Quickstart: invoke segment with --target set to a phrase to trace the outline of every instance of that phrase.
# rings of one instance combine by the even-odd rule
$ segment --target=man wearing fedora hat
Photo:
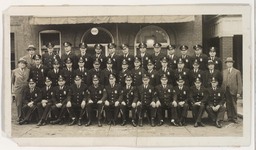
[[[227,68],[228,69],[223,70],[223,82],[222,86],[225,92],[226,98],[226,103],[228,120],[237,123],[237,98],[239,98],[241,96],[242,92],[242,85],[241,72],[233,67],[234,59],[233,61],[232,57],[227,57],[225,61]]]
[[[26,60],[27,64],[27,68],[29,68],[29,69],[34,65],[33,56],[35,55],[35,51],[36,49],[34,45],[28,45],[28,48],[25,50],[27,50],[27,54],[25,56],[21,57],[22,59]]]

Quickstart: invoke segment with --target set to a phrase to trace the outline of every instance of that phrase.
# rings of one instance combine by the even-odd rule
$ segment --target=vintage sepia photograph
[[[252,95],[251,49],[250,24],[250,5],[161,5],[159,6],[11,6],[4,14],[4,72],[3,76],[4,110],[4,128],[7,135],[20,145],[41,146],[112,146],[129,146],[133,147],[150,146],[245,146],[250,144],[252,106],[253,102]],[[34,143],[30,141],[41,141]],[[85,139],[80,141],[76,139]]]

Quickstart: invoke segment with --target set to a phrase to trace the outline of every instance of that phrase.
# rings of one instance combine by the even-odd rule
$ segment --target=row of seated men
[[[115,74],[110,74],[108,77],[109,84],[105,86],[101,84],[99,76],[95,75],[92,78],[92,84],[88,85],[82,82],[82,76],[77,74],[74,78],[74,83],[69,86],[66,85],[66,79],[64,75],[59,75],[57,85],[53,85],[53,79],[47,76],[45,79],[45,86],[41,88],[37,87],[37,80],[31,77],[28,82],[28,87],[24,88],[23,98],[22,119],[19,123],[20,125],[29,123],[32,114],[37,110],[40,118],[37,125],[41,126],[46,124],[50,112],[53,119],[49,122],[52,124],[62,124],[67,111],[71,121],[68,125],[73,125],[75,124],[82,125],[83,118],[86,117],[86,126],[92,125],[92,120],[96,117],[98,122],[98,126],[102,127],[102,114],[104,110],[106,114],[107,125],[116,125],[119,113],[121,115],[122,121],[121,125],[124,126],[129,120],[129,110],[131,110],[131,123],[135,128],[138,124],[141,128],[143,125],[143,118],[146,113],[149,119],[151,126],[159,125],[160,126],[164,124],[164,111],[168,110],[168,118],[173,126],[181,126],[186,125],[187,114],[189,107],[191,107],[194,121],[194,127],[205,126],[201,119],[205,109],[217,128],[222,128],[222,121],[224,117],[225,109],[224,105],[225,101],[225,96],[223,90],[218,86],[219,80],[213,77],[211,80],[211,86],[207,88],[203,87],[202,80],[199,76],[194,81],[194,86],[190,87],[186,86],[186,82],[181,75],[176,81],[177,85],[175,87],[168,83],[169,79],[167,73],[160,76],[160,84],[156,86],[149,84],[151,79],[148,74],[143,74],[141,81],[143,83],[137,87],[133,85],[133,77],[128,74],[125,78],[124,86],[115,82],[117,78]],[[93,109],[97,110],[97,116],[93,116]]]

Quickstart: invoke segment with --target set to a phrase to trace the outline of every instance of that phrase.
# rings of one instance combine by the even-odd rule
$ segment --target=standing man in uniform
[[[88,72],[87,83],[86,81],[87,85],[88,86],[92,85],[92,79],[95,75],[100,78],[98,79],[101,81],[99,81],[101,85],[104,85],[104,77],[101,69],[100,68],[100,62],[98,59],[94,60],[93,64],[93,68],[90,70]]]
[[[119,73],[118,80],[118,84],[122,86],[123,88],[125,85],[125,77],[129,75],[131,75],[131,69],[130,71],[128,63],[125,58],[124,60],[123,58],[122,65],[122,69]]]
[[[237,118],[237,98],[239,98],[241,96],[242,92],[242,83],[241,72],[233,67],[233,64],[234,62],[232,57],[227,57],[226,61],[225,61],[227,68],[228,69],[223,70],[223,81],[222,88],[224,89],[226,97],[226,104],[228,120],[231,121],[235,122],[233,123],[238,123]]]
[[[104,86],[99,84],[99,77],[96,75],[94,75],[92,79],[93,84],[88,88],[87,93],[88,97],[87,102],[87,112],[88,122],[86,123],[86,127],[87,126],[91,125],[91,122],[93,118],[92,113],[93,115],[93,109],[97,109],[97,113],[98,125],[100,128],[102,125],[102,114],[104,106],[104,100],[106,99],[107,95],[106,91],[104,87]]]
[[[176,49],[175,51],[176,47],[173,45],[168,45],[167,48],[167,52],[168,66],[173,70],[177,69],[178,56],[175,54]]]
[[[111,67],[118,72],[121,70],[119,63],[120,63],[120,58],[116,53],[116,44],[112,43],[109,43],[108,46],[108,50],[109,54],[107,58],[107,62],[110,57],[113,66]]]
[[[47,46],[47,51],[49,52],[44,52],[46,53],[42,54],[42,62],[45,67],[47,67],[47,69],[48,71],[52,69],[53,69],[53,63],[55,60],[56,58],[60,63],[61,61],[59,54],[56,54],[56,52],[54,52],[54,44],[50,42],[48,44],[47,42],[46,48]]]
[[[222,128],[222,122],[224,118],[224,116],[226,109],[224,106],[225,101],[225,97],[223,89],[222,90],[219,86],[218,88],[218,81],[217,79],[213,77],[211,81],[211,86],[212,87],[208,88],[209,97],[208,95],[208,105],[206,106],[206,110],[209,116],[215,124],[216,127],[218,128]]]
[[[216,47],[210,47],[209,52],[208,62],[210,60],[212,60],[213,61],[215,66],[213,67],[216,69],[220,71],[222,71],[222,62],[220,58],[216,56]]]
[[[133,55],[129,53],[129,46],[126,44],[122,44],[121,47],[122,51],[122,55],[121,55],[119,60],[120,62],[124,60],[124,58],[127,62],[129,70],[133,69],[134,67],[134,57]],[[119,63],[119,65],[122,65],[122,63]],[[123,68],[121,67],[120,67],[121,69]]]
[[[109,80],[108,82],[109,76],[110,74],[114,74],[116,77],[117,73],[115,69],[113,69],[113,64],[114,66],[113,62],[114,63],[110,57],[108,57],[107,64],[107,68],[105,68],[102,72],[102,73],[104,77],[104,86],[110,85],[109,84]]]
[[[85,62],[83,58],[84,57],[80,57],[78,62],[78,66],[79,66],[77,70],[74,71],[74,75],[77,76],[77,75],[81,76],[82,81],[83,83],[87,83],[86,80],[87,82],[88,71],[84,66],[85,63],[83,62]]]
[[[138,57],[140,59],[141,63],[141,67],[146,70],[147,70],[147,63],[148,59],[150,59],[151,58],[149,54],[147,52],[146,54],[147,46],[146,44],[141,42],[138,46],[139,48],[139,52],[136,57]]]
[[[211,60],[209,60],[208,63],[208,69],[209,70],[205,71],[205,87],[211,87],[211,81],[213,77],[218,80],[218,86],[221,86],[222,84],[223,79],[222,75],[220,71],[215,69],[214,66],[215,68],[214,62]]]
[[[161,69],[158,70],[158,74],[159,74],[157,82],[158,85],[160,83],[160,79],[159,77],[163,76],[164,73],[167,77],[168,79],[168,84],[174,85],[175,80],[174,77],[174,71],[170,68],[168,66],[168,61],[166,57],[163,57],[161,61],[161,65],[162,65]]]
[[[90,54],[87,53],[87,46],[88,48],[87,44],[86,44],[83,42],[79,44],[80,54],[79,52],[78,58],[82,57],[84,61],[84,67],[88,70],[92,69],[93,66],[92,65],[93,62],[91,57]]]
[[[63,68],[63,76],[65,76],[66,81],[65,85],[70,86],[74,83],[74,70],[72,66],[73,66],[73,61],[72,59],[68,57],[65,61],[65,68]]]
[[[184,68],[191,69],[192,64],[191,66],[192,59],[191,56],[187,55],[188,50],[188,46],[184,45],[182,45],[181,47],[180,45],[181,55],[179,58],[181,58],[185,65]]]
[[[134,64],[135,68],[134,66],[134,69],[131,70],[131,75],[133,79],[133,85],[136,86],[140,86],[142,83],[142,77],[146,72],[144,68],[142,67],[141,66],[141,60],[137,57],[135,57]]]
[[[49,72],[48,70],[47,76],[52,79],[52,86],[58,86],[58,79],[60,75],[63,75],[63,71],[64,70],[60,69],[60,64],[58,60],[56,58],[55,61],[53,63],[53,70],[52,68]]]
[[[155,70],[159,70],[161,67],[161,62],[160,62],[164,56],[165,57],[167,56],[161,52],[161,46],[163,46],[159,43],[155,43],[153,44],[154,50],[154,52],[151,56],[151,60],[152,60],[154,64],[154,68]]]
[[[95,47],[95,53],[92,57],[93,61],[95,61],[97,59],[99,61],[100,65],[100,69],[103,70],[105,67],[106,69],[106,63],[105,65],[106,60],[106,56],[102,53],[103,47],[101,44],[95,44],[94,49]]]
[[[193,63],[193,69],[190,70],[189,75],[189,83],[190,81],[189,85],[192,86],[194,85],[195,81],[196,78],[200,78],[201,82],[203,83],[201,83],[204,87],[205,83],[205,72],[198,68],[201,68],[199,67],[200,65],[197,60],[196,58]]]
[[[36,49],[34,45],[28,45],[28,48],[26,49],[28,53],[28,54],[22,57],[22,59],[26,60],[27,64],[27,68],[30,69],[31,69],[32,66],[34,66],[33,56],[35,55],[35,51]]]
[[[147,64],[148,72],[147,70],[147,75],[148,75],[150,79],[150,83],[148,83],[154,87],[159,84],[159,83],[158,79],[159,81],[158,72],[154,69],[154,65],[152,61],[150,60],[152,59],[149,59]]]
[[[176,70],[174,71],[174,75],[176,82],[181,76],[184,82],[186,83],[183,83],[187,86],[189,86],[189,75],[190,71],[189,69],[184,67],[185,65],[184,61],[180,58],[179,58],[178,62],[178,66]],[[177,85],[177,83],[174,84]]]
[[[73,69],[77,69],[78,67],[78,59],[74,52],[72,50],[72,46],[71,48],[72,44],[69,42],[64,42],[63,44],[65,52],[61,55],[61,58],[62,64],[61,68],[65,68],[66,66],[65,62],[67,58],[69,58],[73,61],[73,65],[72,67]]]
[[[207,68],[207,65],[208,59],[207,55],[206,55],[202,53],[202,48],[204,48],[200,45],[196,45],[194,46],[193,47],[194,51],[195,49],[195,55],[194,62],[196,59],[199,64],[199,69],[203,70],[204,72]]]

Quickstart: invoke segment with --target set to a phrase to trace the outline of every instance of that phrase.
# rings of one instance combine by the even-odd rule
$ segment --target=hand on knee
[[[132,103],[132,108],[136,108],[136,103]]]
[[[109,101],[107,99],[105,102],[106,107],[107,106],[109,106]]]

